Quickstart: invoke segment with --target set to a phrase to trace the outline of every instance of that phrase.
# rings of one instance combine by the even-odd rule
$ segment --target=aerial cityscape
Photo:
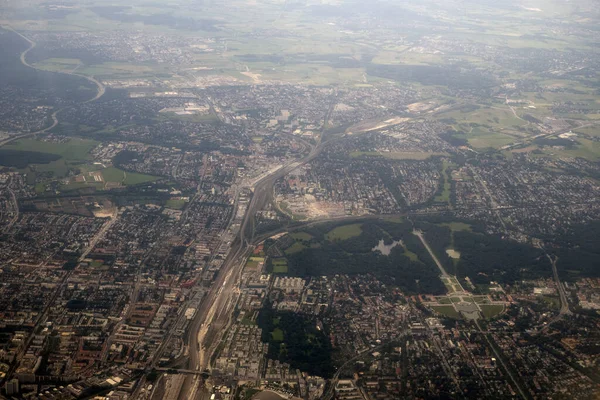
[[[600,399],[600,3],[596,0],[184,0],[118,2],[113,0],[4,0],[0,6],[0,399],[197,400]]]

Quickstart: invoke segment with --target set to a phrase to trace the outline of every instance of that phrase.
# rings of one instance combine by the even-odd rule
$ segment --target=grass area
[[[124,182],[125,176],[124,171],[119,169],[115,167],[110,167],[103,170],[102,171],[102,175],[105,181],[108,182]]]
[[[592,140],[581,138],[576,139],[580,143],[572,148],[559,149],[549,148],[544,148],[544,153],[561,157],[568,157],[583,158],[593,162],[600,160],[600,143]]]
[[[546,304],[547,304],[549,308],[557,310],[560,309],[560,298],[557,296],[540,296],[541,300]]]
[[[303,245],[303,244],[299,242],[295,242],[295,243],[284,251],[286,255],[287,254],[294,254],[299,252],[303,250],[308,247]]]
[[[76,73],[91,76],[114,77],[130,77],[128,78],[136,77],[151,76],[157,73],[163,72],[165,69],[157,64],[151,65],[146,65],[112,62],[106,62],[106,63],[84,66],[78,69]]]
[[[434,198],[434,202],[445,203],[450,203],[451,187],[451,182],[448,175],[450,167],[451,169],[452,164],[446,160],[444,160],[442,169],[441,173],[443,181],[441,193]]]
[[[482,304],[484,305],[480,305],[481,310],[484,317],[487,318],[492,318],[498,315],[504,311],[504,305],[488,305]]]
[[[382,219],[389,222],[398,223],[403,223],[405,222],[405,218],[401,216],[384,216]]]
[[[70,72],[74,70],[77,66],[81,65],[81,61],[79,59],[67,58],[50,58],[34,64],[36,68],[42,69],[50,71],[57,71]]]
[[[3,148],[24,151],[31,151],[58,155],[68,161],[82,161],[89,158],[89,152],[99,143],[95,141],[86,139],[72,138],[63,143],[38,140],[34,139],[20,139],[3,146]]]
[[[291,233],[290,236],[291,237],[296,240],[301,240],[308,241],[312,239],[313,237],[313,236],[306,232],[294,232],[296,233]]]
[[[600,126],[589,126],[591,127],[578,128],[573,130],[573,132],[578,133],[579,133],[595,137],[600,137]]]
[[[487,131],[474,131],[476,133],[468,138],[469,143],[472,147],[480,149],[489,148],[499,148],[514,142],[516,140],[511,136],[500,133],[496,133]]]
[[[283,342],[284,338],[284,332],[279,328],[275,328],[275,330],[271,332],[272,338],[275,341]]]
[[[349,153],[352,158],[369,157],[382,157],[387,159],[400,160],[425,160],[435,156],[444,156],[448,153],[434,152],[387,152],[365,151],[357,151]]]
[[[438,225],[442,226],[446,226],[450,228],[453,232],[462,231],[472,231],[472,228],[470,224],[468,224],[460,222],[451,222],[449,223],[442,223]]]
[[[401,244],[404,250],[404,255],[410,259],[410,260],[415,262],[420,260],[417,254],[408,249],[408,247],[402,242]]]
[[[276,258],[272,259],[272,265],[273,273],[278,273],[282,274],[288,272],[288,262],[286,258],[280,257],[282,258]]]
[[[125,185],[135,185],[155,181],[159,179],[158,177],[150,175],[138,173],[126,172],[126,174],[124,182]]]
[[[184,208],[187,202],[185,200],[179,199],[170,199],[166,201],[165,206],[165,207],[176,210],[180,210]]]
[[[459,319],[460,315],[458,311],[451,305],[443,305],[439,306],[431,306],[432,309],[436,312],[444,316],[451,318]]]
[[[273,268],[273,273],[278,274],[284,274],[288,272],[288,268],[287,264],[285,265],[274,265]]]
[[[122,183],[125,185],[135,185],[143,183],[152,182],[158,179],[158,177],[144,174],[128,172],[122,170],[115,167],[110,167],[102,170],[102,175],[105,181],[108,182]]]
[[[39,164],[31,165],[24,171],[30,171],[36,174],[46,173],[50,172],[54,178],[58,179],[63,178],[67,176],[69,171],[69,167],[63,158],[44,164]]]
[[[340,226],[335,228],[328,232],[325,236],[327,240],[332,241],[339,240],[341,241],[349,239],[353,237],[359,236],[362,232],[361,228],[362,224],[358,223],[354,224]]]

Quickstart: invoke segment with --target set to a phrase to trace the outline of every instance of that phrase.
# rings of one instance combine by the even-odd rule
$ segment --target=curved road
[[[97,88],[96,95],[92,98],[83,102],[83,104],[95,101],[104,95],[106,89],[99,81],[92,77],[72,72],[60,71],[48,71],[30,64],[26,60],[27,53],[36,47],[36,43],[27,37],[15,30],[9,27],[5,28],[18,35],[29,43],[29,47],[21,53],[20,58],[21,63],[26,67],[42,71],[69,75],[83,78],[95,84]],[[49,131],[58,125],[59,121],[57,115],[65,108],[59,109],[53,112],[51,116],[53,123],[49,126],[43,129],[34,132],[30,132],[11,136],[0,141],[0,147],[13,141],[22,138],[32,136]]]
[[[24,35],[17,31],[11,28],[6,28],[15,33],[28,42],[30,46],[25,50],[21,54],[20,59],[22,64],[30,68],[36,69],[42,71],[51,72],[75,76],[83,78],[93,83],[97,86],[97,94],[92,98],[84,102],[85,103],[92,102],[100,98],[105,92],[105,87],[97,80],[93,77],[88,76],[80,74],[74,72],[60,71],[48,71],[41,68],[36,67],[28,63],[26,59],[26,55],[34,48],[38,45],[33,41]]]

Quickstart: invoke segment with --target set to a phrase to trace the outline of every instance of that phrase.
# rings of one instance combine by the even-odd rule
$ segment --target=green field
[[[440,306],[431,306],[432,309],[436,312],[450,318],[454,318],[456,319],[460,318],[460,315],[458,311],[451,305],[442,305]]]
[[[108,182],[121,183],[125,185],[135,185],[154,181],[158,179],[158,177],[144,174],[128,172],[122,170],[115,167],[110,167],[102,170],[102,175],[105,181]]]
[[[362,224],[358,223],[354,224],[340,226],[335,228],[328,232],[325,236],[327,240],[332,241],[340,240],[341,241],[349,239],[353,237],[359,236],[362,232],[361,228]]]
[[[415,262],[420,261],[418,255],[410,250],[409,250],[407,246],[402,242],[401,244],[404,250],[404,255],[410,259],[410,260]]]
[[[547,154],[556,156],[561,157],[566,157],[583,158],[593,162],[600,160],[600,143],[592,140],[581,138],[577,138],[578,144],[572,148],[559,149],[549,148],[544,148],[544,152]]]
[[[273,273],[278,273],[282,274],[288,272],[288,262],[286,258],[280,257],[282,258],[274,258],[271,260],[272,264]]]
[[[479,306],[481,309],[482,313],[485,318],[492,318],[498,315],[503,312],[505,307],[502,305],[487,305],[483,304]]]
[[[31,151],[54,154],[62,157],[68,161],[82,161],[89,158],[89,152],[99,143],[95,141],[86,139],[72,138],[63,143],[48,141],[44,141],[33,139],[20,139],[3,146],[4,149],[9,149],[25,151]]]
[[[306,232],[297,232],[293,233],[290,233],[290,235],[293,239],[297,240],[308,241],[312,239],[313,237],[313,236]]]
[[[442,185],[442,189],[441,193],[434,198],[434,202],[443,203],[450,203],[451,188],[451,184],[450,179],[448,176],[448,172],[452,165],[451,163],[444,159],[441,173],[443,181]]]
[[[271,332],[272,338],[275,341],[282,342],[284,339],[284,332],[279,328],[275,328],[274,331]]]
[[[297,253],[303,250],[308,247],[303,245],[303,244],[299,242],[295,242],[294,244],[285,250],[285,254],[288,254],[286,255]]]
[[[472,230],[471,225],[465,223],[459,222],[452,222],[448,223],[442,223],[438,225],[450,227],[449,228],[454,232],[461,231],[470,231]]]
[[[77,59],[67,58],[50,58],[34,64],[36,68],[38,68],[50,71],[71,72],[81,64],[81,60]]]
[[[102,171],[102,175],[105,181],[110,182],[124,182],[125,176],[124,171],[114,167],[110,167],[103,170]]]
[[[273,273],[280,274],[284,274],[288,272],[288,268],[287,264],[285,265],[281,265],[281,264],[279,265],[274,265],[273,268]]]
[[[166,201],[165,206],[165,207],[176,210],[180,210],[184,208],[187,202],[185,200],[179,199],[170,199]]]

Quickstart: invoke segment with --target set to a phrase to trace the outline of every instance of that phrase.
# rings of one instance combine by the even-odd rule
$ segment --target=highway
[[[557,265],[558,258],[557,256],[553,256],[547,253],[543,247],[540,248],[544,251],[552,266],[553,275],[559,296],[561,305],[558,315],[553,318],[541,329],[536,334],[541,334],[546,332],[550,327],[554,323],[560,320],[566,315],[573,315],[569,308],[567,296],[563,285],[559,278],[556,263]]]

